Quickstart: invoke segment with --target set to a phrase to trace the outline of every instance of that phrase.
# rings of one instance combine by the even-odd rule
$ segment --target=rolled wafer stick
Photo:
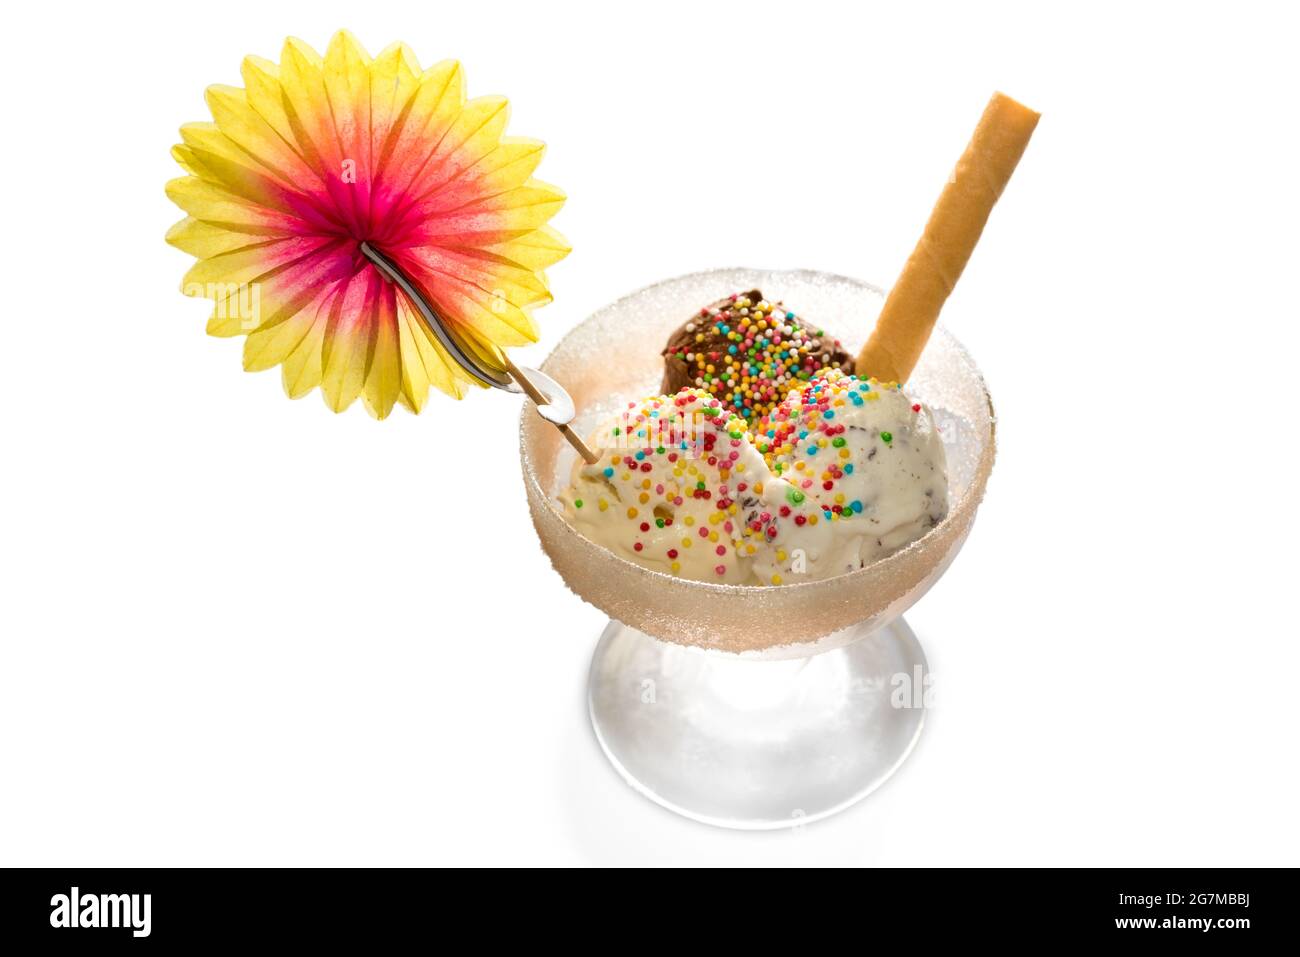
[[[955,286],[979,238],[991,210],[1007,184],[1038,122],[1039,114],[1001,93],[994,93],[965,150],[933,210],[922,235],[887,298],[872,333],[860,353],[855,368],[859,375],[871,375],[883,381],[905,382],[918,361],[942,307]]]

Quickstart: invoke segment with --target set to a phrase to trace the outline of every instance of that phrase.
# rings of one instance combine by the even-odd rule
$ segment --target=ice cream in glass
[[[858,379],[835,368],[801,381],[751,427],[725,401],[697,386],[636,402],[598,427],[587,442],[600,456],[595,464],[576,461],[565,508],[576,529],[616,554],[647,568],[698,581],[771,586],[851,572],[910,544],[943,519],[949,506],[944,449],[931,412],[909,398],[897,384]]]

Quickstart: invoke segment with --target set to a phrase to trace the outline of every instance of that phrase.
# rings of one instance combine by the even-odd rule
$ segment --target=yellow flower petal
[[[238,249],[196,262],[183,278],[182,287],[187,295],[201,295],[212,297],[210,293],[201,290],[209,284],[245,284],[256,281],[277,269],[281,269],[326,250],[336,243],[325,237],[289,237],[274,240],[252,247]]]
[[[405,192],[413,180],[423,169],[429,157],[465,102],[463,73],[459,62],[449,60],[434,65],[421,76],[416,94],[411,100],[405,121],[388,138],[381,161],[384,166],[378,180],[393,193]]]
[[[375,315],[376,329],[373,353],[367,373],[363,393],[366,408],[375,417],[382,420],[390,413],[401,392],[402,377],[399,356],[399,339],[394,288],[386,283],[378,298],[378,307]]]
[[[243,357],[245,371],[263,371],[285,362],[309,334],[316,323],[321,304],[327,295],[327,290],[317,293],[297,309],[280,321],[265,324],[250,333],[245,340]]]
[[[324,335],[327,325],[330,299],[327,295],[323,300],[306,335],[282,364],[282,381],[286,394],[293,399],[301,398],[319,386],[323,376],[323,364],[322,359]]]
[[[525,185],[490,197],[486,197],[446,213],[429,222],[423,232],[429,239],[464,237],[470,237],[481,243],[499,242],[544,225],[562,206],[566,198],[562,190],[531,178]]]
[[[497,147],[472,166],[462,178],[476,185],[484,195],[494,195],[525,184],[535,171],[545,154],[545,145],[539,141],[525,138],[501,137]]]
[[[261,234],[265,236],[289,236],[299,231],[301,224],[296,220],[277,211],[257,206],[221,187],[193,175],[171,180],[166,186],[166,195],[190,216],[203,221],[220,224],[237,231]]]
[[[371,269],[353,276],[342,295],[336,295],[326,328],[323,344],[323,375],[321,386],[327,406],[335,412],[342,412],[360,395],[365,382],[368,358],[372,347],[373,325],[364,321],[366,307],[372,293],[372,284],[380,281]]]
[[[423,164],[410,189],[419,198],[436,192],[481,160],[484,156],[497,148],[509,117],[509,103],[503,96],[488,96],[474,99],[465,104]]]
[[[213,116],[215,126],[250,162],[254,163],[286,187],[320,186],[320,179],[316,172],[284,139],[280,130],[271,125],[253,106],[246,91],[234,87],[215,85],[205,90],[205,100]],[[281,119],[285,130],[290,130],[286,119]],[[274,88],[279,93],[278,82]],[[283,117],[282,107],[278,112]]]
[[[208,182],[214,182],[238,196],[260,206],[272,208],[292,215],[295,211],[288,199],[293,193],[272,176],[266,167],[252,159],[213,123],[191,123],[181,126],[182,139],[190,152],[189,165]]]
[[[423,407],[430,385],[459,400],[467,393],[470,382],[466,374],[446,354],[442,347],[430,334],[419,317],[405,299],[398,300],[399,331],[402,361],[402,401],[411,411],[419,412]]]
[[[337,150],[337,169],[325,169],[327,180],[337,173],[345,202],[353,211],[352,222],[366,223],[374,164],[371,154],[371,120],[370,57],[349,32],[342,30],[335,34],[327,50],[322,67],[322,77],[333,134],[333,143]]]
[[[540,271],[558,262],[571,252],[571,248],[560,233],[547,224],[521,236],[479,247],[484,251],[501,256],[503,260],[522,268]]]
[[[297,38],[288,38],[283,46],[279,74],[283,108],[294,138],[309,165],[316,169],[329,188],[334,179],[333,173],[340,170],[340,159],[334,138],[324,86],[322,57]],[[338,199],[336,188],[329,191]]]
[[[208,258],[260,243],[265,241],[265,237],[231,231],[223,227],[203,222],[188,216],[167,230],[166,242],[199,259]]]
[[[371,83],[371,154],[377,162],[382,159],[388,138],[420,85],[421,68],[413,51],[405,44],[399,42],[390,45],[375,58],[370,67]]]

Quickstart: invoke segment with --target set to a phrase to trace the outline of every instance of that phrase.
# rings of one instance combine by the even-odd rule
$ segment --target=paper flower
[[[245,87],[211,86],[205,96],[215,122],[186,124],[172,154],[188,174],[167,184],[167,195],[188,214],[166,234],[169,242],[199,259],[183,280],[183,292],[215,300],[207,332],[219,336],[247,335],[243,363],[250,372],[281,366],[286,392],[296,399],[319,385],[329,407],[340,412],[360,396],[373,416],[384,419],[397,401],[419,413],[432,386],[459,399],[473,381],[450,359],[404,298],[359,251],[365,240],[402,268],[473,350],[499,369],[502,349],[537,340],[531,308],[551,300],[543,270],[569,252],[561,236],[545,224],[563,204],[564,193],[531,177],[544,152],[539,141],[504,136],[509,103],[499,96],[467,100],[460,63],[448,60],[422,71],[410,48],[396,43],[372,59],[350,33],[335,35],[323,58],[298,39],[285,41],[280,64],[249,56],[241,66]]]

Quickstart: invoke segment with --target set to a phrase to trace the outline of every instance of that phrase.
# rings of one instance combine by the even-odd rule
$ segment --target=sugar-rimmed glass
[[[812,821],[848,806],[881,784],[912,750],[924,719],[925,655],[901,616],[947,569],[971,529],[994,459],[994,419],[988,392],[974,363],[961,345],[939,327],[908,384],[908,391],[933,409],[949,464],[950,515],[921,539],[882,561],[837,578],[767,587],[692,582],[643,568],[586,539],[570,525],[557,498],[567,488],[574,454],[555,430],[527,406],[521,419],[521,453],[528,504],[541,543],[570,589],[612,617],[596,648],[589,679],[589,704],[596,737],[618,771],[646,796],[686,816],[727,827],[774,828]],[[884,299],[880,289],[862,281],[820,272],[729,269],[687,275],[655,284],[601,309],[564,338],[541,368],[567,387],[580,412],[574,428],[588,434],[602,417],[660,389],[662,346],[672,331],[702,305],[734,292],[756,288],[858,351]]]

